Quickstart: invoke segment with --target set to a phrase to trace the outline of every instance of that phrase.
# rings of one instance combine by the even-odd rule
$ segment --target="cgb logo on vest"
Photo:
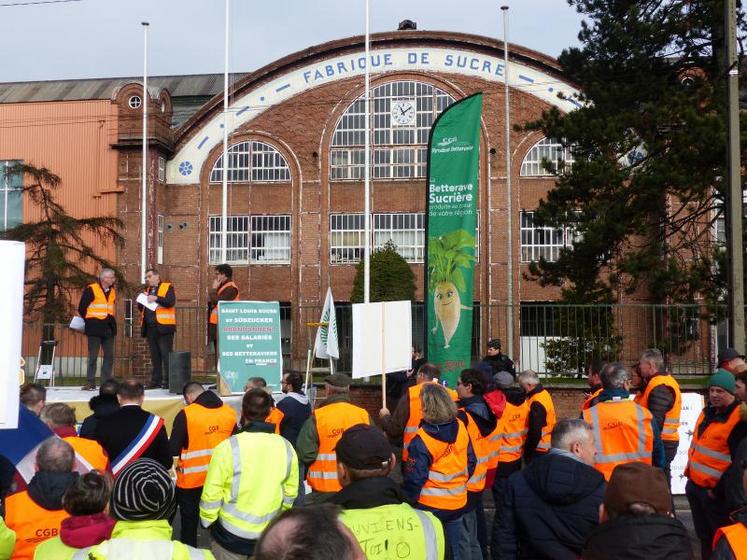
[[[341,437],[345,430],[345,428],[332,428],[332,429],[327,437],[330,438]]]
[[[603,430],[611,430],[619,427],[622,426],[622,422],[618,420],[619,421],[612,421],[607,423],[603,426]]]
[[[212,426],[208,426],[206,434],[212,434],[217,432],[220,430],[220,426],[218,425],[210,425]]]

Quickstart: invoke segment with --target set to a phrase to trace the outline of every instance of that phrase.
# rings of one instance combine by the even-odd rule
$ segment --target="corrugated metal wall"
[[[0,104],[0,160],[19,159],[39,167],[45,167],[61,177],[62,183],[56,194],[56,200],[72,215],[77,217],[116,216],[117,152],[109,146],[116,141],[117,127],[116,107],[108,100],[91,101]],[[90,235],[87,240],[99,255],[112,259],[116,256],[114,248]],[[24,223],[37,218],[37,210],[24,200]]]

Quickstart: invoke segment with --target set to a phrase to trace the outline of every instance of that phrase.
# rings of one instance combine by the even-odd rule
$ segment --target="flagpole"
[[[227,217],[228,195],[228,174],[229,170],[228,151],[228,126],[227,119],[229,100],[228,94],[229,76],[229,16],[230,0],[225,0],[225,24],[224,65],[223,138],[223,164],[222,187],[221,234],[221,263],[227,263]]]
[[[508,310],[507,333],[508,342],[507,347],[509,357],[514,357],[514,338],[513,279],[513,233],[512,186],[512,176],[510,137],[511,129],[510,116],[508,37],[508,14],[509,6],[503,5],[501,9],[503,13],[504,57],[504,75],[505,121],[506,163],[507,199],[507,302]]]
[[[142,136],[141,188],[141,250],[140,269],[142,282],[145,283],[145,276],[147,264],[147,211],[148,213],[147,201],[148,148],[147,133],[148,105],[149,98],[147,86],[147,65],[148,43],[148,34],[149,22],[141,22],[143,29],[144,52],[143,65],[143,94],[142,105],[143,109]]]
[[[369,6],[369,0],[365,0],[365,57],[364,86],[365,90],[364,95],[364,110],[365,114],[364,119],[365,138],[364,149],[364,196],[365,200],[364,205],[364,234],[365,238],[364,257],[364,303],[370,303],[370,246],[371,242],[370,219],[370,105],[369,95],[370,83],[370,51]]]

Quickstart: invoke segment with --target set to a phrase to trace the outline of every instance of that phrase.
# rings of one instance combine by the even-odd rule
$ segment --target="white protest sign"
[[[685,487],[687,480],[684,473],[688,460],[688,452],[698,417],[704,406],[704,397],[696,393],[683,393],[679,432],[680,440],[677,452],[671,464],[671,486],[672,494],[685,494]]]
[[[3,264],[4,271],[0,276],[0,293],[4,294],[0,299],[0,366],[0,429],[16,429],[18,422],[19,390],[19,373],[20,369],[23,314],[25,247],[24,243],[9,241],[0,241],[0,260]]]
[[[411,301],[406,301],[353,304],[353,359],[352,378],[358,378],[405,370],[411,367],[412,338],[411,315]]]

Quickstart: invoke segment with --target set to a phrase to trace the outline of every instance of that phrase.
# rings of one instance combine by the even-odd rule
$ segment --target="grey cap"
[[[494,374],[493,379],[495,384],[498,389],[506,389],[511,387],[514,383],[514,378],[510,372],[506,371],[501,371]]]

